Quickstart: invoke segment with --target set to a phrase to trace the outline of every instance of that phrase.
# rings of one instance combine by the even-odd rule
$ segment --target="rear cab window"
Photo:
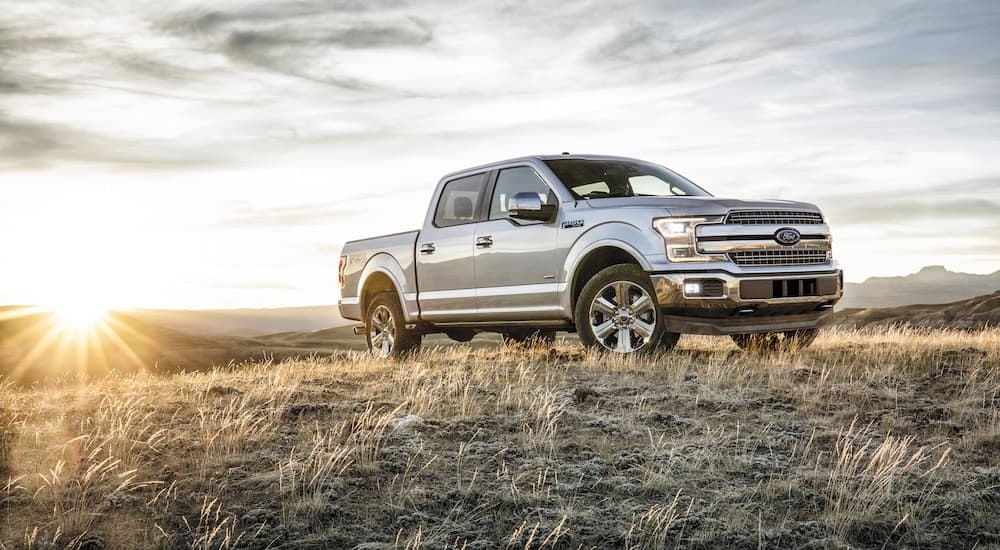
[[[477,222],[482,218],[482,201],[487,179],[487,173],[481,173],[452,180],[446,183],[443,188],[436,209],[433,224],[438,227],[445,227]]]

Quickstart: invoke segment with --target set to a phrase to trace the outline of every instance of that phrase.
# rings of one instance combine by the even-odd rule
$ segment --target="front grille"
[[[805,249],[776,249],[774,250],[761,250],[733,252],[729,254],[730,260],[737,265],[746,266],[802,265],[821,264],[827,262],[827,252],[823,250]]]
[[[811,225],[824,223],[822,215],[816,212],[800,211],[766,210],[749,210],[745,211],[733,211],[727,217],[725,223],[729,224],[752,225]]]

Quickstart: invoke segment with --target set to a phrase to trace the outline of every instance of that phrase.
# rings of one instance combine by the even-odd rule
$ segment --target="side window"
[[[474,222],[479,219],[479,210],[486,180],[486,174],[484,173],[453,180],[446,183],[440,197],[434,219],[434,224],[439,227],[443,227],[464,224]]]
[[[507,218],[507,203],[510,197],[521,192],[534,192],[541,195],[543,203],[548,203],[550,199],[550,190],[533,169],[529,167],[515,167],[501,170],[498,175],[496,186],[491,201],[489,220]]]

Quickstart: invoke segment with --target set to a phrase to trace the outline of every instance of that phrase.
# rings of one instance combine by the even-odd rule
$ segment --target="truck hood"
[[[656,209],[660,208],[665,209],[668,215],[679,216],[704,216],[723,215],[732,210],[767,210],[772,209],[820,212],[819,208],[812,204],[803,202],[783,200],[745,200],[714,197],[631,197],[627,198],[613,198],[591,199],[584,202],[590,207],[597,209],[632,208]]]

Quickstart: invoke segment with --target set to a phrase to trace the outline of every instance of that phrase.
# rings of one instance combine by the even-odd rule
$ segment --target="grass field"
[[[568,342],[549,349],[508,349],[491,345],[430,347],[403,363],[375,362],[352,350],[313,358],[168,375],[138,373],[42,387],[3,386],[0,403],[0,548],[530,548],[793,548],[886,547],[967,548],[1000,544],[1000,331],[961,332],[891,329],[878,332],[829,331],[804,353],[765,356],[741,352],[725,338],[684,338],[675,352],[635,360],[591,354]]]

